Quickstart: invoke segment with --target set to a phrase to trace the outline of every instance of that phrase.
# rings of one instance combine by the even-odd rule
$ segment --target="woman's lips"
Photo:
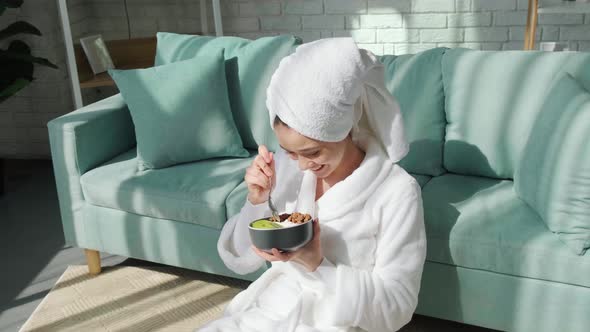
[[[317,172],[321,170],[326,165],[323,165],[315,169],[312,169],[313,172]]]

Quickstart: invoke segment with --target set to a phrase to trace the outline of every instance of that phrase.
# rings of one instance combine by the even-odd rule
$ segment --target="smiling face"
[[[288,154],[291,159],[298,161],[299,168],[302,170],[311,170],[319,178],[325,179],[346,160],[344,158],[350,140],[350,136],[339,142],[324,142],[312,139],[302,135],[279,120],[275,120],[274,129],[280,145]]]

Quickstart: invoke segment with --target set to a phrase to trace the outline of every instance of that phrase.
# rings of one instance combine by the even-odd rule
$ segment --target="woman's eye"
[[[314,152],[313,152],[307,155],[306,157],[317,157],[319,155],[320,151],[319,150]]]

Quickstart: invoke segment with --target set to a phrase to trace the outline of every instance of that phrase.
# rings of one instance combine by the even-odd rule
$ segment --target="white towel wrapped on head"
[[[384,66],[374,54],[367,50],[358,48],[353,39],[348,37],[322,39],[298,46],[294,53],[282,59],[268,86],[266,104],[269,111],[271,127],[277,115],[287,125],[306,137],[325,142],[335,142],[343,140],[352,131],[354,141],[364,134],[372,134],[381,142],[391,161],[395,163],[402,159],[408,152],[408,144],[405,138],[402,118],[398,103],[387,89],[384,80]]]

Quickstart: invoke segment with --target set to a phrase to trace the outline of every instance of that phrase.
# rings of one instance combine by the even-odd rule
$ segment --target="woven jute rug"
[[[124,266],[107,267],[97,276],[89,276],[87,266],[69,266],[62,276],[23,326],[21,331],[47,332],[52,331],[107,331],[111,332],[134,331],[192,331],[208,322],[221,316],[225,307],[236,294],[247,287],[249,282],[171,267],[152,266],[146,267]]]

